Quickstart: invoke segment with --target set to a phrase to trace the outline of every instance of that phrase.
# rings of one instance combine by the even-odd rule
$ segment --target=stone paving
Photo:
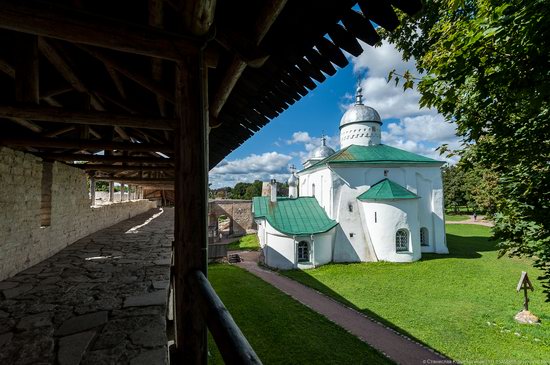
[[[165,208],[150,211],[81,239],[50,258],[0,283],[0,364],[87,364],[91,365],[110,364],[167,364],[166,309],[173,230],[173,209]]]

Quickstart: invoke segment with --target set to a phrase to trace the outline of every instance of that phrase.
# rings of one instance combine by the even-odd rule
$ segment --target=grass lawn
[[[231,265],[209,265],[209,279],[218,294],[264,364],[387,364],[391,362],[354,336],[265,282],[242,269]],[[223,360],[210,336],[209,340],[210,364],[223,364]]]
[[[307,271],[287,271],[282,273],[374,317],[432,347],[455,360],[466,363],[550,363],[550,304],[544,302],[541,284],[536,278],[539,273],[530,264],[529,260],[505,258],[498,259],[495,244],[486,238],[491,234],[486,226],[456,224],[446,226],[450,255],[424,255],[423,261],[407,264],[381,263],[334,264]],[[530,294],[530,310],[542,319],[542,325],[533,326],[516,324],[512,317],[522,308],[523,294],[514,291],[522,270],[528,272],[536,291]]]
[[[242,237],[237,241],[233,242],[228,245],[228,250],[259,250],[260,246],[259,245],[258,238],[256,234],[249,234]]]
[[[445,216],[445,220],[448,221],[462,221],[469,220],[471,217],[468,215],[446,214]]]

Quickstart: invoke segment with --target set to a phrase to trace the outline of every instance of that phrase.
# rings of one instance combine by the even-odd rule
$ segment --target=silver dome
[[[330,156],[336,152],[331,148],[325,145],[323,145],[314,149],[311,154],[311,158],[316,159],[323,159]]]
[[[327,146],[326,145],[326,136],[322,135],[322,145],[314,149],[311,153],[310,158],[312,159],[321,160],[330,156],[334,154],[336,152],[331,148]]]
[[[370,107],[363,104],[362,99],[361,88],[357,88],[356,103],[349,109],[345,112],[341,119],[340,124],[340,128],[346,125],[355,123],[364,122],[376,122],[382,124],[381,118],[377,111]]]
[[[290,187],[294,187],[297,186],[298,182],[298,179],[294,173],[292,173],[292,174],[289,178],[287,182]]]

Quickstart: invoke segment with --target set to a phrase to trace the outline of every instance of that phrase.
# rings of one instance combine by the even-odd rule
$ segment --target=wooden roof
[[[380,39],[371,21],[391,31],[398,25],[395,8],[412,15],[421,9],[421,0],[362,0],[358,2],[360,11],[355,10],[357,2],[349,0],[247,0],[238,2],[218,1],[212,14],[205,9],[216,0],[197,2],[174,0],[62,0],[38,1],[0,0],[0,144],[34,153],[45,158],[67,162],[88,161],[77,165],[100,177],[145,184],[165,184],[173,180],[175,73],[175,62],[178,58],[206,43],[204,55],[208,70],[208,93],[211,130],[209,136],[209,163],[210,169],[270,121],[348,63],[344,51],[357,56],[363,51],[357,40],[373,45]],[[201,17],[202,22],[185,22],[186,17]],[[196,29],[186,29],[182,24],[199,23]]]

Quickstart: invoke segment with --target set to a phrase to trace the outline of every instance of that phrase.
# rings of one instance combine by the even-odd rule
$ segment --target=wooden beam
[[[43,131],[42,127],[41,127],[35,123],[32,122],[21,118],[6,118],[32,131],[36,133],[40,133]]]
[[[64,134],[72,131],[76,129],[76,127],[74,126],[70,126],[66,127],[45,133],[41,136],[46,137],[56,137],[62,134]]]
[[[51,2],[46,2],[30,0],[25,1],[13,0],[2,0],[0,4],[0,28],[64,40],[69,42],[96,46],[136,54],[178,61],[184,55],[197,53],[199,48],[195,38],[167,32],[150,27],[142,26],[104,17],[65,7],[59,6]]]
[[[208,33],[214,21],[215,8],[216,4],[216,0],[183,0],[178,2],[182,11],[183,19],[183,23],[188,32],[197,36],[202,36]]]
[[[86,164],[72,164],[71,166],[83,169],[87,171],[100,171],[111,172],[134,171],[174,171],[174,166],[146,166],[122,165]]]
[[[176,322],[175,326],[176,338],[176,353],[184,364],[207,364],[206,325],[200,314],[199,303],[193,297],[191,288],[188,286],[187,277],[196,270],[202,271],[206,276],[207,268],[207,215],[208,159],[207,74],[207,70],[201,57],[187,57],[176,65],[176,113],[180,123],[176,131],[176,155],[174,258],[175,278],[174,277]]]
[[[84,161],[91,162],[114,163],[118,162],[135,163],[143,163],[166,164],[173,164],[175,160],[166,158],[156,157],[128,156],[103,155],[87,154],[54,153],[49,153],[47,154],[40,154],[38,155],[44,159],[48,159],[62,161]]]
[[[15,78],[15,69],[4,59],[0,58],[0,70],[12,78],[16,79]]]
[[[56,123],[91,125],[100,125],[126,127],[161,130],[173,130],[176,124],[174,119],[147,117],[132,115],[117,114],[108,112],[86,111],[87,112],[76,111],[72,111],[61,108],[25,105],[17,106],[4,106],[0,105],[0,117],[11,118],[17,118],[44,121]]]
[[[218,118],[221,110],[225,104],[237,82],[247,66],[245,62],[237,56],[233,56],[232,60],[228,67],[212,100],[211,105],[210,112],[214,118]],[[255,28],[253,34],[255,35],[252,44],[259,45],[278,16],[286,4],[287,0],[274,0],[267,2],[261,13],[256,20]]]
[[[140,185],[143,184],[174,184],[174,178],[147,178],[119,177],[115,177],[95,176],[97,181],[111,181],[123,183],[131,183]]]
[[[17,61],[15,64],[15,74],[16,100],[19,102],[37,104],[39,103],[39,62],[38,41],[36,36],[25,34],[16,34],[15,57]]]
[[[161,96],[172,103],[174,103],[174,98],[171,92],[165,89],[161,84],[138,73],[130,71],[127,64],[119,62],[105,53],[93,48],[85,46],[81,46],[79,47],[102,62],[109,68],[113,69],[157,95]]]
[[[148,3],[149,13],[149,17],[148,21],[150,26],[161,29],[163,25],[163,12],[164,0],[149,0]],[[152,75],[153,79],[157,82],[161,82],[163,75],[163,60],[156,58],[152,58],[151,63]],[[166,104],[165,99],[161,96],[157,94],[156,96],[160,114],[162,116],[166,116]]]
[[[0,137],[0,144],[9,146],[30,147],[55,148],[60,148],[84,150],[88,149],[99,150],[103,150],[105,149],[123,151],[148,152],[154,152],[173,153],[174,151],[173,147],[166,144],[125,143],[104,141],[82,140],[77,139],[65,140],[49,138],[12,138]]]

